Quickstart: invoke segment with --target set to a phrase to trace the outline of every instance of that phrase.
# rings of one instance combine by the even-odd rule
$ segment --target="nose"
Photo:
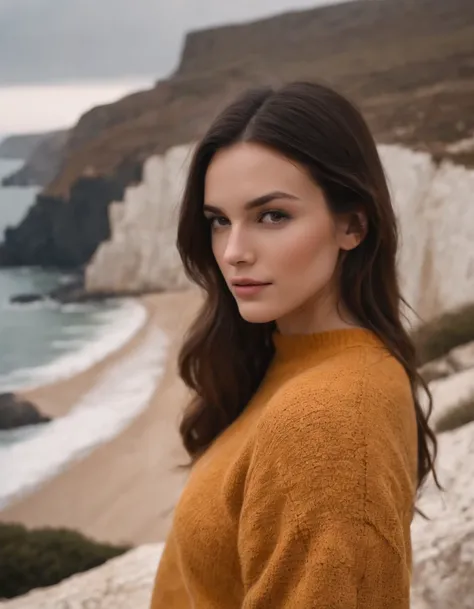
[[[225,262],[230,265],[235,266],[242,264],[252,264],[255,259],[255,253],[248,236],[241,227],[235,226],[231,228],[228,234],[228,238],[226,243],[223,257]]]

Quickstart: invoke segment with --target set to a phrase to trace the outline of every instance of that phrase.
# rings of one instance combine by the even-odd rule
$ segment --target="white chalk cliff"
[[[143,180],[139,185],[127,187],[123,202],[112,203],[109,208],[109,213],[112,236],[110,240],[101,244],[86,271],[86,287],[89,292],[132,293],[170,289],[178,289],[187,285],[175,244],[179,204],[192,151],[192,146],[173,147],[164,156],[152,156],[145,163],[143,169]]]
[[[474,190],[474,171],[445,162],[438,167],[428,154],[409,150],[398,146],[381,146],[379,150],[389,181],[401,230],[401,247],[399,265],[403,290],[408,301],[423,318],[427,319],[437,314],[474,300],[474,249],[471,245],[474,240],[474,208],[472,201]],[[123,202],[113,203],[110,208],[111,239],[100,246],[86,272],[86,289],[91,292],[122,292],[130,293],[181,288],[187,284],[175,246],[177,215],[193,145],[171,148],[165,155],[150,157],[144,165],[143,180],[139,185],[127,188]]]

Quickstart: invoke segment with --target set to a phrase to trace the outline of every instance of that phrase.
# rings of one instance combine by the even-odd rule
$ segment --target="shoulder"
[[[253,441],[253,452],[249,473],[259,472],[262,483],[272,477],[288,495],[295,506],[304,506],[306,513],[335,513],[390,523],[401,514],[411,513],[417,464],[417,442],[416,419],[408,380],[402,367],[391,358],[381,358],[376,354],[369,354],[355,366],[321,366],[304,372],[285,384],[270,400],[259,421]],[[388,535],[390,527],[378,524]]]
[[[258,440],[280,454],[304,450],[315,458],[330,459],[337,453],[339,460],[356,456],[366,460],[367,452],[380,448],[380,441],[413,443],[416,424],[410,385],[404,369],[393,357],[380,350],[367,350],[366,355],[355,363],[343,355],[336,361],[304,371],[285,383],[269,402],[258,424]]]
[[[290,423],[292,419],[327,417],[349,421],[353,424],[360,414],[362,403],[364,412],[368,412],[370,404],[377,404],[386,399],[392,399],[396,401],[410,400],[411,391],[408,378],[403,368],[392,356],[382,349],[366,349],[360,358],[354,359],[350,352],[342,353],[326,362],[300,372],[284,383],[271,399],[264,416],[275,424],[279,422]]]

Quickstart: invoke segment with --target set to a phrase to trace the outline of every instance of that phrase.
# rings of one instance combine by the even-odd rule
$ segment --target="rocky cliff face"
[[[191,153],[191,146],[174,147],[164,156],[152,156],[145,162],[143,170],[143,181],[138,185],[127,188],[123,202],[113,203],[109,208],[109,218],[112,231],[111,238],[100,246],[86,272],[86,289],[90,294],[125,293],[132,293],[180,288],[188,285],[183,273],[175,245],[178,207]]]
[[[299,79],[323,79],[353,98],[360,104],[380,142],[395,143],[426,149],[437,155],[456,156],[458,161],[474,163],[474,148],[454,154],[447,149],[450,143],[469,137],[474,133],[474,97],[473,93],[474,57],[474,3],[469,0],[427,0],[386,2],[360,1],[282,15],[253,23],[219,28],[190,34],[187,38],[180,67],[170,79],[158,83],[155,88],[129,96],[116,103],[93,109],[81,118],[69,140],[62,169],[48,188],[48,193],[66,196],[72,183],[88,167],[94,167],[98,174],[111,175],[125,159],[142,162],[153,154],[163,154],[173,146],[186,143],[200,137],[217,111],[242,88],[259,83]]]
[[[28,156],[24,165],[17,171],[2,180],[2,186],[29,186],[34,185],[45,186],[53,179],[59,170],[69,132],[65,130],[45,135],[33,149]]]
[[[43,194],[38,195],[36,202],[30,209],[19,227],[6,229],[4,243],[0,245],[0,266],[36,265],[69,268],[81,267],[89,260],[99,244],[110,236],[110,231],[107,212],[109,202],[119,199],[123,196],[123,187],[113,180],[100,177],[84,177],[74,184],[68,201]]]
[[[35,133],[33,134],[13,135],[6,138],[0,143],[0,158],[9,159],[18,159],[27,160],[37,146],[52,134],[50,133]]]

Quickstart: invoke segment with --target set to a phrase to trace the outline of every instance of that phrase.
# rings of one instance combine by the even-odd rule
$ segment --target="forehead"
[[[235,144],[217,152],[210,164],[205,178],[205,202],[209,204],[223,204],[227,201],[240,201],[244,203],[254,198],[276,190],[286,192],[301,197],[306,195],[316,186],[302,166],[271,149],[258,144],[245,142]]]

